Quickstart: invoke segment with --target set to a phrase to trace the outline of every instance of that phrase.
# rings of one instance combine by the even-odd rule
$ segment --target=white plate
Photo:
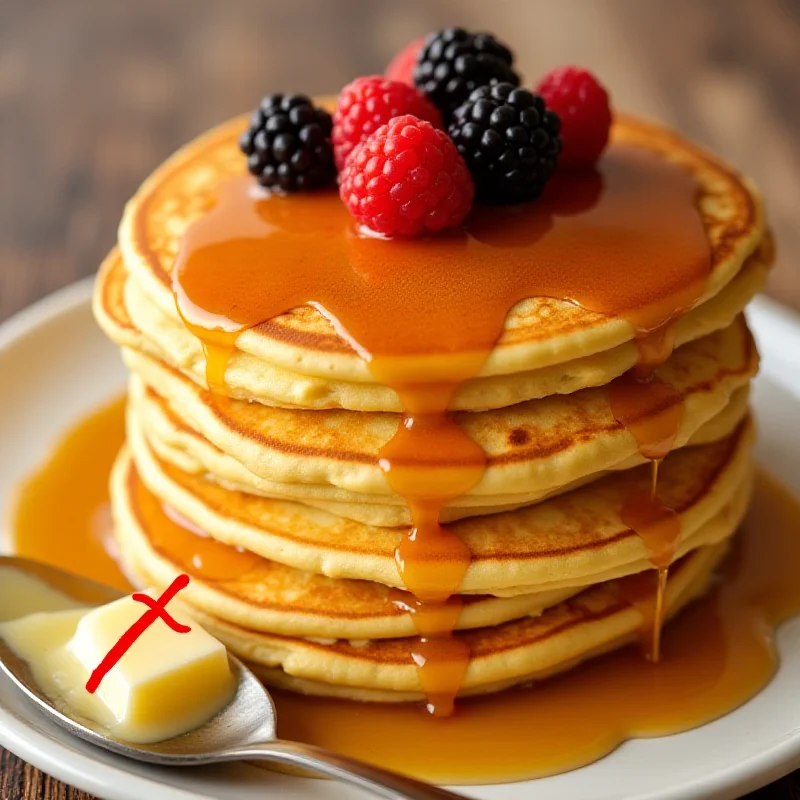
[[[800,618],[782,625],[778,638],[782,664],[774,680],[748,704],[715,722],[681,735],[628,742],[601,761],[569,773],[533,782],[459,789],[464,795],[489,800],[673,800],[727,800],[751,791],[800,766]],[[9,493],[18,480],[44,459],[49,447],[66,427],[123,388],[125,376],[117,351],[96,328],[89,309],[90,282],[83,282],[45,299],[0,327],[0,519],[7,519]],[[331,783],[293,778],[242,765],[186,770],[159,769],[118,758],[71,738],[42,718],[0,677],[0,745],[67,783],[111,800],[177,800],[196,796],[244,800],[260,800],[264,797],[331,800],[351,798],[358,792]],[[754,304],[750,316],[762,353],[762,373],[757,382],[755,401],[760,423],[759,459],[800,493],[800,321],[791,313],[763,298]]]

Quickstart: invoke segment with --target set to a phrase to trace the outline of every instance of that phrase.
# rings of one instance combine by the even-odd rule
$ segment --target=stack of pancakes
[[[184,148],[150,177],[126,208],[118,243],[99,272],[95,313],[105,332],[120,345],[131,373],[126,444],[111,479],[117,541],[126,570],[137,582],[163,588],[181,571],[192,578],[181,596],[189,611],[235,653],[251,663],[266,682],[303,692],[377,701],[415,701],[424,695],[413,653],[416,629],[394,553],[410,522],[406,501],[391,490],[378,455],[397,430],[402,409],[397,393],[373,379],[367,364],[316,307],[302,306],[240,333],[224,374],[224,392],[207,382],[204,349],[176,308],[172,276],[183,233],[209,210],[220,185],[246,168],[236,143],[244,121],[234,120]],[[549,675],[638,638],[649,614],[628,592],[629,577],[654,571],[644,540],[623,521],[622,509],[633,485],[649,482],[651,466],[632,432],[612,415],[608,387],[636,365],[639,355],[634,326],[555,298],[532,298],[511,309],[501,336],[479,375],[460,386],[451,403],[457,422],[486,453],[486,472],[472,490],[446,505],[441,521],[470,547],[471,559],[458,592],[464,600],[454,635],[469,645],[470,659],[459,694],[482,694]],[[658,473],[658,497],[679,519],[679,532],[665,596],[667,618],[704,591],[748,505],[752,476],[748,387],[757,369],[757,353],[741,311],[763,284],[772,256],[759,201],[750,185],[718,161],[656,126],[625,118],[617,121],[613,138],[678,164],[697,179],[697,203],[710,243],[711,271],[697,304],[672,325],[676,348],[654,374],[675,390],[669,402],[681,404],[680,427]],[[657,417],[666,411],[657,404],[642,413]]]

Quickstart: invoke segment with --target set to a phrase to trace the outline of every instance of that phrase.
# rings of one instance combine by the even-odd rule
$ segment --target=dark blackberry
[[[521,81],[512,68],[513,54],[509,49],[488,33],[471,33],[461,28],[448,28],[429,35],[419,52],[413,74],[415,84],[441,110],[446,122],[457,107],[466,100],[475,88],[495,82],[505,82],[517,86]]]
[[[503,204],[517,203],[537,198],[556,168],[561,142],[559,135],[561,121],[557,114],[547,108],[542,97],[508,83],[498,83],[476,89],[454,113],[448,131],[471,172],[476,185],[477,198],[484,202]]]
[[[251,119],[248,129],[240,136],[239,147],[247,157],[248,168],[262,186],[290,191],[307,190],[333,183],[336,175],[331,142],[332,118],[325,110],[315,107],[307,96],[274,94],[264,97]]]

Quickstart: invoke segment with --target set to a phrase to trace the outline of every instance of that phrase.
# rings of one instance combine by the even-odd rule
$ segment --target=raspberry
[[[466,166],[453,143],[444,132],[435,128],[428,122],[409,115],[404,115],[393,119],[369,137],[353,152],[341,174],[340,196],[354,217],[373,231],[389,236],[396,235],[411,236],[458,226],[470,210],[474,194],[474,186]]]
[[[442,127],[442,118],[437,108],[414,87],[378,76],[358,78],[341,91],[333,118],[332,140],[337,168],[341,170],[353,148],[392,118],[407,114],[426,120],[436,127]]]
[[[385,71],[385,77],[389,79],[398,81],[410,85],[414,86],[413,72],[417,62],[418,55],[425,41],[425,37],[419,37],[411,42],[394,56]]]
[[[612,118],[607,91],[589,71],[574,66],[566,66],[552,70],[544,76],[536,88],[536,92],[543,96],[548,106],[560,116],[562,122],[561,135],[563,147],[559,160],[560,165],[572,167],[586,167],[594,164],[607,144]]]

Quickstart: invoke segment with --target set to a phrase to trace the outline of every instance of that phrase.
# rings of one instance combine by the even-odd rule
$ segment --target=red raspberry
[[[356,78],[340,92],[333,118],[332,140],[336,165],[340,171],[354,147],[392,118],[405,114],[409,114],[428,121],[436,127],[443,127],[441,115],[438,109],[421,93],[414,87],[378,76]]]
[[[553,69],[542,78],[535,91],[543,97],[548,107],[561,117],[561,135],[563,146],[559,159],[559,166],[586,167],[594,164],[607,144],[612,118],[607,91],[589,71],[574,66],[567,66]]]
[[[458,226],[470,210],[474,194],[474,185],[464,161],[450,138],[427,122],[408,114],[393,119],[370,136],[354,151],[340,176],[340,196],[354,217],[373,231],[389,236],[397,235],[412,236]]]
[[[389,79],[398,81],[413,86],[414,84],[413,75],[413,71],[417,61],[418,54],[424,43],[426,37],[423,36],[416,39],[410,43],[395,55],[385,70],[385,76]]]

